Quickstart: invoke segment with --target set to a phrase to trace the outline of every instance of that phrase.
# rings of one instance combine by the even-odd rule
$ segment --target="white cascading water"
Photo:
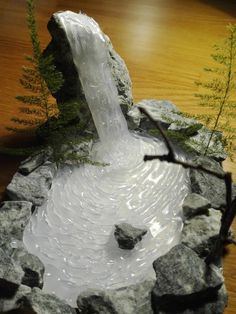
[[[181,206],[188,189],[187,173],[179,166],[158,161],[143,162],[144,154],[163,154],[167,152],[163,143],[152,139],[131,134],[128,130],[127,124],[119,105],[118,94],[108,63],[108,50],[102,33],[97,23],[86,15],[65,11],[57,14],[66,33],[71,47],[73,57],[100,140],[93,148],[92,155],[93,160],[109,163],[109,166],[102,167],[90,165],[85,165],[78,167],[62,167],[53,181],[47,202],[34,213],[24,233],[24,242],[28,250],[39,257],[45,265],[44,290],[55,294],[75,307],[78,294],[89,288],[104,289],[113,289],[139,282],[150,276],[154,277],[152,262],[159,256],[164,254],[179,242],[182,228]],[[131,251],[119,249],[114,237],[114,225],[121,222],[126,222],[138,227],[146,227],[148,233],[138,245]]]

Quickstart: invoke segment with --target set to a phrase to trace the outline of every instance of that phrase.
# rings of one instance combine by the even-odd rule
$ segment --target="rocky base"
[[[183,205],[184,223],[181,242],[165,255],[157,259],[153,264],[157,279],[155,280],[148,279],[138,284],[111,291],[99,291],[89,290],[78,296],[77,303],[79,313],[144,314],[158,313],[169,314],[173,313],[186,314],[199,313],[222,314],[227,302],[227,295],[221,270],[215,266],[207,266],[204,260],[218,235],[221,221],[221,211],[217,209],[224,205],[225,193],[224,184],[211,176],[196,170],[190,170],[191,190],[184,201]],[[33,156],[22,163],[6,190],[9,199],[0,205],[0,311],[4,312],[18,308],[26,308],[37,313],[76,313],[74,309],[56,297],[42,292],[44,267],[41,261],[35,256],[27,252],[22,242],[23,231],[30,218],[31,213],[47,199],[47,195],[53,178],[57,171],[57,167],[50,158],[47,151],[41,154]],[[127,224],[116,226],[114,234],[120,247],[130,250],[145,235],[146,230],[135,228]],[[212,159],[200,157],[196,162],[201,162],[213,169],[223,171],[218,162]],[[217,198],[212,196],[217,194]]]

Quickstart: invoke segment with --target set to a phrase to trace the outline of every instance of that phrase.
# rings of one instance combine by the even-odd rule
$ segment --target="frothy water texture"
[[[107,289],[112,289],[140,282],[149,276],[154,277],[152,262],[159,256],[164,254],[179,242],[182,228],[181,206],[187,191],[188,182],[185,171],[179,166],[157,161],[144,163],[143,158],[145,154],[163,154],[167,151],[163,143],[149,138],[131,134],[128,130],[126,122],[119,106],[117,90],[110,71],[107,57],[108,53],[103,34],[95,21],[84,15],[68,11],[57,14],[68,36],[75,64],[79,73],[81,82],[101,141],[94,145],[92,152],[92,158],[97,161],[108,162],[109,166],[102,167],[90,165],[85,165],[78,167],[62,167],[53,181],[47,202],[34,213],[24,233],[24,242],[28,250],[39,257],[45,265],[44,290],[55,294],[75,307],[78,294],[88,288]],[[133,250],[127,251],[119,248],[114,237],[114,225],[124,221],[138,227],[144,227],[149,231],[143,239]]]

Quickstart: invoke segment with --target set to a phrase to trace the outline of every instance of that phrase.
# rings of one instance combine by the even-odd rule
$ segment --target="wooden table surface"
[[[105,33],[110,37],[115,48],[125,61],[129,69],[133,84],[133,93],[135,102],[146,98],[167,99],[172,101],[182,110],[193,113],[200,113],[202,109],[198,107],[193,95],[198,90],[193,81],[204,78],[203,67],[211,63],[212,46],[226,35],[226,26],[230,23],[236,23],[236,2],[231,0],[116,0],[36,0],[38,26],[42,49],[48,44],[50,37],[46,27],[47,22],[53,12],[67,9],[75,11],[81,11],[91,16],[98,22]],[[10,118],[14,115],[18,115],[18,104],[14,97],[24,92],[18,82],[21,73],[21,66],[25,63],[23,54],[32,54],[25,19],[25,0],[0,0],[0,144],[19,143],[27,143],[31,139],[13,136],[6,131],[5,127],[10,125]],[[236,248],[231,246],[228,254],[225,259],[225,269],[226,283],[229,293],[229,304],[225,314],[236,314]],[[0,157],[0,191],[2,196],[5,187],[16,170],[21,158]],[[236,167],[234,163],[227,160],[224,164],[225,169],[231,171],[236,181]]]

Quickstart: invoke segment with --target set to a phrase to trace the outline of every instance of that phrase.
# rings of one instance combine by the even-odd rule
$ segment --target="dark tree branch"
[[[171,161],[175,159],[174,152],[174,148],[173,150],[172,144],[166,136],[161,126],[160,122],[153,119],[145,109],[141,108],[139,108],[140,112],[146,115],[151,122],[155,125],[160,132],[162,136],[166,146],[168,150],[168,155],[166,155],[166,161]],[[160,155],[159,157],[161,157]]]
[[[145,155],[144,157],[144,161],[150,161],[156,159],[181,165],[185,168],[190,168],[206,172],[207,173],[215,176],[221,179],[225,179],[225,173],[221,173],[204,167],[202,165],[198,164],[197,165],[189,162],[183,161],[176,159],[174,152],[174,149],[171,142],[170,141],[163,130],[159,121],[154,120],[145,109],[141,108],[139,108],[140,112],[147,116],[148,118],[160,132],[162,136],[168,150],[168,154],[164,155]]]
[[[160,132],[161,135],[168,150],[168,153],[164,155],[144,155],[144,161],[150,161],[156,159],[163,161],[169,162],[183,166],[185,169],[189,168],[205,172],[205,173],[216,176],[216,177],[225,181],[226,191],[226,207],[222,215],[221,224],[219,234],[217,239],[212,249],[209,254],[206,258],[206,263],[209,264],[213,263],[218,264],[222,254],[224,246],[228,239],[232,244],[236,242],[231,238],[230,240],[229,237],[229,233],[230,227],[236,215],[236,197],[232,202],[232,174],[228,172],[220,173],[206,168],[199,164],[194,164],[190,162],[183,161],[176,159],[174,151],[172,144],[168,138],[163,130],[159,121],[154,120],[146,110],[142,108],[139,108],[140,112],[146,116],[154,125]]]

